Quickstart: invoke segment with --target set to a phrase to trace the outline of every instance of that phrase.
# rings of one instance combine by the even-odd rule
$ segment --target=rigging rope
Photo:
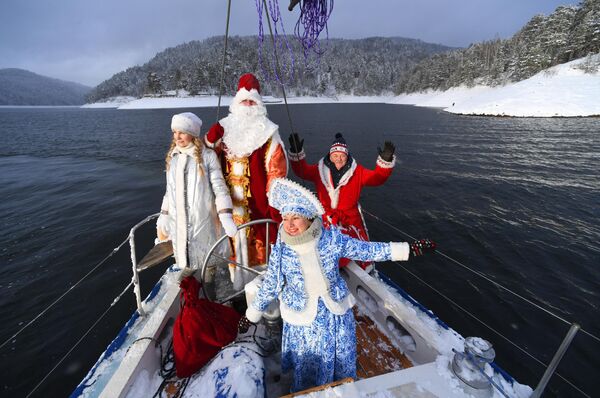
[[[69,350],[44,377],[30,392],[26,397],[27,398],[31,396],[45,381],[62,363],[70,354],[83,340],[95,327],[106,315],[125,293],[133,284],[132,280],[122,291],[111,303],[107,309],[102,314],[92,325]]]
[[[520,351],[547,369],[548,365],[543,362],[512,341],[501,333],[477,317],[434,287],[429,284],[417,275],[411,271],[402,263],[395,261],[393,262],[398,265],[415,278],[438,294],[445,299],[481,324],[489,329]],[[573,388],[585,396],[591,398],[591,397],[557,372],[555,372],[556,375]]]
[[[279,71],[280,67],[275,39],[273,33],[271,26],[269,14],[267,7],[266,0],[262,0],[264,6],[268,24],[270,35],[272,42],[276,65],[275,64],[276,72]],[[286,110],[290,127],[290,130],[293,134],[294,130],[291,115],[290,113],[285,90],[285,86],[281,80],[280,84],[284,100]],[[262,22],[262,11],[260,17]]]
[[[226,59],[228,39],[228,35],[230,19],[231,0],[228,0],[227,14],[226,23],[226,28],[224,42],[223,59],[222,61],[221,76],[219,88],[219,93],[217,111],[216,122],[219,122],[222,92]]]
[[[262,17],[262,10],[264,7],[267,18],[270,34],[274,44],[273,45],[275,55],[276,63],[273,68],[275,80],[283,85],[284,81],[283,77],[283,73],[277,60],[277,44],[282,51],[286,47],[290,55],[290,61],[286,71],[290,81],[293,79],[294,71],[294,58],[292,49],[287,39],[278,3],[278,0],[269,0],[269,5],[263,0],[255,0],[259,20],[258,51],[259,63],[266,80],[272,80],[272,77],[267,68],[264,67],[262,50],[264,39],[264,31]],[[283,35],[279,35],[277,28],[279,22]],[[274,21],[274,35],[271,26],[271,19]],[[272,11],[269,17],[269,8]]]
[[[502,289],[512,294],[516,297],[522,300],[557,319],[570,326],[572,323],[538,304],[495,281],[484,274],[467,266],[445,254],[438,249],[436,249],[436,253],[437,253],[458,265],[493,284],[497,287]],[[412,240],[416,239],[409,234],[399,229],[395,226],[373,214],[363,209],[364,213],[384,224]],[[582,328],[579,330],[598,342],[600,342],[600,338]]]
[[[105,262],[121,248],[124,244],[128,242],[129,238],[127,238],[117,246],[117,247],[113,249],[111,253],[104,258],[78,281],[68,289],[59,297],[49,305],[30,321],[14,334],[0,345],[0,349],[3,347],[9,342],[20,334],[27,328],[43,315],[56,304],[75,288],[85,279],[91,274],[100,266]]]
[[[320,46],[318,38],[324,28],[328,37],[328,33],[327,22],[333,9],[333,0],[303,0],[299,17],[295,27],[295,34],[301,44],[304,51],[305,58],[307,57],[307,53],[312,50],[319,56],[324,53]],[[304,30],[301,32],[301,27]]]

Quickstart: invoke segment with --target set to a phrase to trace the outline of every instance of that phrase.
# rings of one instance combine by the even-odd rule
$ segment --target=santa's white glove
[[[220,221],[224,229],[226,234],[230,237],[234,237],[236,235],[237,231],[237,227],[234,221],[233,222],[233,217],[231,213],[220,213],[219,216]]]

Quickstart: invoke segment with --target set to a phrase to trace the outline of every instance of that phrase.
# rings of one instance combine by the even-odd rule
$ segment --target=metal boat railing
[[[570,328],[556,352],[550,364],[546,364],[539,359],[467,310],[450,298],[428,283],[406,267],[401,262],[394,262],[416,279],[431,289],[447,301],[508,342],[513,346],[537,362],[546,369],[540,381],[533,392],[530,398],[539,398],[544,391],[552,375],[556,374],[559,378],[582,395],[586,397],[592,397],[556,371],[558,364],[568,349],[577,332],[580,331],[597,341],[600,342],[600,338],[589,332],[581,328],[578,323],[570,322],[549,310],[495,281],[483,274],[465,265],[436,249],[435,253],[440,255],[468,270],[478,276],[490,282],[496,286],[510,293],[519,299],[531,305],[535,308],[548,314],[570,326]],[[375,220],[400,233],[409,239],[415,240],[416,238],[398,228],[394,225],[379,217],[365,210],[360,209],[362,218],[362,212]]]
[[[555,354],[550,364],[546,364],[478,318],[474,315],[399,263],[400,266],[424,284],[432,289],[439,295],[501,337],[534,360],[545,367],[545,372],[531,396],[533,398],[537,398],[541,396],[551,377],[555,374],[577,391],[583,396],[590,397],[590,395],[583,391],[556,371],[558,364],[568,349],[578,330],[600,343],[600,338],[582,328],[576,323],[572,323],[511,290],[441,252],[436,249],[436,253],[445,257],[501,288],[513,294],[520,299],[549,314],[570,326],[569,330]],[[144,270],[138,268],[137,257],[135,251],[135,233],[141,226],[159,216],[158,212],[147,217],[132,227],[127,238],[123,241],[81,278],[56,299],[9,338],[0,344],[0,349],[18,336],[58,303],[122,248],[128,241],[130,245],[133,276],[131,281],[111,303],[107,309],[99,316],[93,324],[32,390],[27,396],[31,396],[41,385],[62,363],[67,357],[106,315],[112,307],[116,304],[132,285],[136,299],[138,313],[143,316],[145,312],[142,305],[141,290],[138,273]],[[395,226],[363,209],[365,214],[406,236],[410,239],[415,239]],[[239,226],[238,231],[260,223],[276,223],[272,220],[264,219],[250,222]],[[235,264],[250,272],[260,274],[260,272],[228,259],[220,257],[230,263]],[[214,244],[211,251],[228,238],[225,234]],[[207,266],[206,258],[201,270],[202,279],[204,278]],[[266,255],[268,256],[268,244]],[[237,292],[233,297],[241,293]],[[269,237],[267,228],[267,239]]]
[[[135,248],[135,233],[139,227],[156,218],[160,215],[160,213],[156,213],[147,217],[132,227],[129,233],[129,240],[131,256],[132,267],[133,275],[132,280],[135,296],[136,298],[137,310],[141,317],[146,315],[142,305],[141,290],[139,279],[139,272],[142,270],[138,270],[137,266],[138,266],[136,253]]]
[[[242,264],[234,260],[225,258],[213,252],[229,237],[224,235],[215,242],[207,252],[203,263],[200,269],[200,281],[204,296],[208,299],[213,299],[207,293],[205,286],[206,274],[211,257],[216,257],[222,260],[224,260],[226,265],[232,264],[246,271],[260,276],[262,272],[256,270],[246,264]],[[249,227],[262,224],[266,224],[265,251],[265,265],[268,264],[269,254],[269,231],[268,224],[276,224],[278,223],[271,219],[258,219],[239,225],[237,234]],[[244,289],[243,289],[225,298],[220,300],[220,302],[226,302],[244,293]],[[247,248],[242,248],[242,250],[247,250]]]

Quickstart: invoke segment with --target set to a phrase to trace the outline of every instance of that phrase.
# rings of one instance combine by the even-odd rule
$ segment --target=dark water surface
[[[309,161],[316,162],[329,146],[336,132],[343,131],[353,156],[366,167],[374,167],[378,145],[389,139],[397,145],[398,165],[384,187],[363,190],[362,208],[411,236],[434,238],[444,254],[496,281],[594,335],[600,336],[600,119],[524,119],[461,117],[431,109],[379,104],[292,105],[291,112],[295,129],[303,136]],[[68,108],[0,108],[0,222],[0,343],[5,341],[79,280],[127,236],[130,226],[159,209],[164,189],[163,159],[170,140],[170,116],[183,110],[148,110],[128,111]],[[379,268],[461,334],[485,337],[496,346],[496,362],[523,383],[535,387],[545,368],[529,356],[548,364],[570,326],[479,277],[439,254],[402,264],[381,264]],[[26,396],[81,337],[130,281],[131,267],[127,245],[23,333],[0,349],[0,396]],[[136,307],[130,290],[99,324],[42,385],[34,396],[67,396],[81,380]],[[600,373],[600,342],[580,331],[557,371],[590,396],[598,396],[595,377]],[[367,215],[366,222],[374,240],[407,240],[407,236]],[[575,397],[583,396],[555,375],[545,396]],[[283,105],[269,106],[270,117],[280,125],[285,140],[290,129]],[[143,229],[138,245],[141,252],[151,247],[152,227]],[[163,270],[158,269],[142,275],[142,286],[147,291]],[[210,126],[216,115],[215,109],[192,109]],[[452,304],[431,288],[452,299]],[[526,350],[527,354],[514,347],[511,342]]]

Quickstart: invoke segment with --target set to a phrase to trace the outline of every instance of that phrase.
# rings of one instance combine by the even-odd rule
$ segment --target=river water
[[[380,104],[293,105],[290,109],[294,128],[304,138],[308,161],[315,162],[326,152],[336,132],[343,132],[352,155],[366,167],[373,168],[379,146],[387,139],[396,143],[398,160],[394,173],[384,186],[364,189],[361,201],[372,240],[403,241],[409,236],[433,238],[442,253],[402,264],[382,264],[377,267],[464,336],[480,336],[494,343],[497,363],[521,382],[535,387],[549,361],[572,322],[578,322],[584,330],[578,334],[551,381],[547,396],[583,396],[568,383],[596,397],[595,377],[599,374],[600,330],[600,118],[552,119],[462,117],[432,109]],[[170,141],[170,117],[181,110],[132,110],[61,108],[0,108],[0,217],[0,342],[4,342],[78,281],[127,237],[131,225],[159,210],[164,189],[164,156]],[[132,278],[127,245],[30,326],[0,349],[0,396],[26,396],[76,343]],[[66,396],[73,390],[135,309],[133,294],[129,291],[35,392],[34,396]],[[269,113],[286,139],[291,128],[283,105],[269,105]],[[153,232],[150,226],[140,231],[139,252],[150,248]],[[142,275],[142,287],[148,291],[163,270],[157,269]],[[215,119],[215,108],[193,109],[209,126]],[[505,290],[465,268],[473,269],[510,290]]]

